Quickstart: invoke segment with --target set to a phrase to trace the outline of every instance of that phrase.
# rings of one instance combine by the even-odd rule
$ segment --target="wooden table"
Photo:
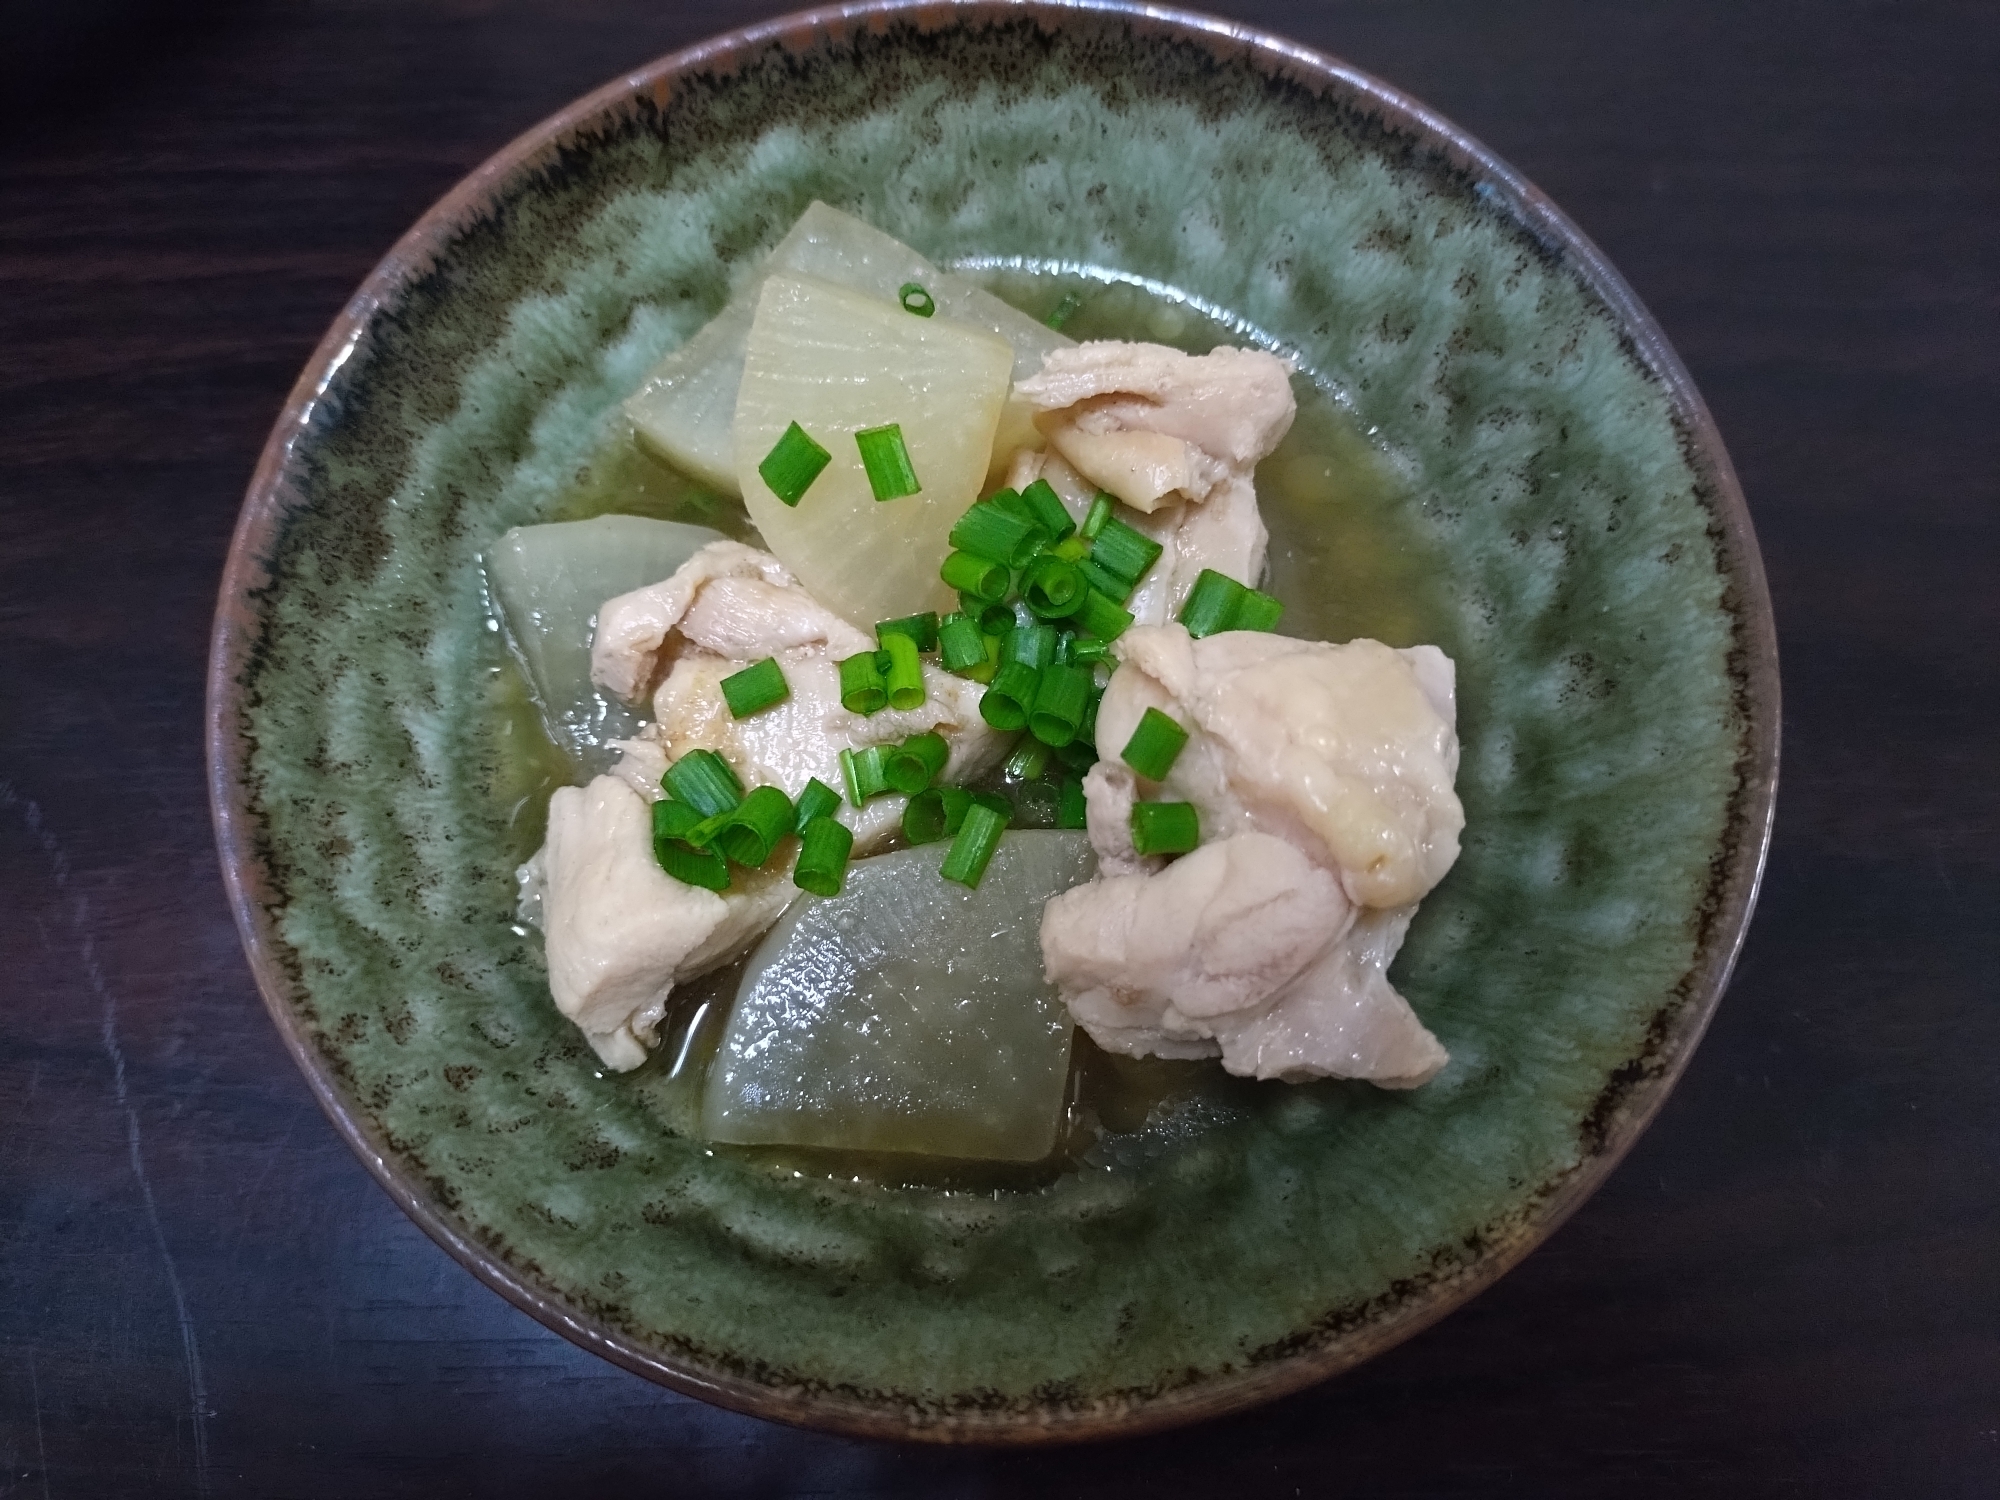
[[[628,66],[773,8],[615,0],[164,5],[69,2],[9,23],[0,126],[0,1496],[1073,1495],[1679,1496],[1693,1493],[1990,1496],[2000,1492],[2000,714],[1995,710],[2000,482],[2000,12],[1978,4],[1525,3],[1249,0],[1217,7],[1346,57],[1446,111],[1548,190],[1605,248],[1666,326],[1718,416],[1757,518],[1783,633],[1787,764],[1765,895],[1734,988],[1674,1100],[1611,1183],[1530,1261],[1445,1323],[1357,1372],[1257,1413],[1163,1438],[1044,1455],[902,1450],[772,1427],[662,1391],[574,1349],[484,1289],[409,1224],[334,1136],[279,1046],[242,960],[214,865],[199,740],[203,654],[223,549],[256,453],[294,375],[345,296],[402,229],[474,163],[551,110]]]

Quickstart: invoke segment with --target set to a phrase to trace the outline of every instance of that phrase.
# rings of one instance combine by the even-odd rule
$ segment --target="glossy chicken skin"
[[[1464,815],[1452,786],[1457,764],[1451,662],[1432,647],[1399,652],[1368,640],[1342,646],[1236,631],[1194,641],[1177,625],[1128,630],[1097,721],[1101,762],[1085,780],[1089,828],[1103,874],[1048,903],[1042,930],[1045,967],[1078,1021],[1107,1050],[1177,1056],[1220,1055],[1229,1071],[1262,1078],[1357,1077],[1390,1087],[1410,1087],[1434,1077],[1448,1055],[1385,977],[1417,904],[1455,860]],[[1137,796],[1196,805],[1203,845],[1172,863],[1138,857],[1129,838],[1129,806]],[[1191,736],[1163,783],[1144,783],[1116,759],[1149,706],[1172,716]]]

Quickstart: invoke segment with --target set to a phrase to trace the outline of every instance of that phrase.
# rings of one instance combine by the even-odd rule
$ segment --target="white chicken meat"
[[[1296,412],[1288,362],[1263,351],[1223,347],[1197,357],[1155,344],[1102,341],[1051,351],[1039,373],[1015,387],[1035,408],[1050,451],[1018,455],[1008,481],[1017,488],[1037,477],[1046,478],[1070,506],[1078,492],[1084,505],[1101,488],[1139,513],[1127,521],[1162,546],[1162,555],[1126,605],[1140,624],[1160,624],[1174,617],[1204,567],[1254,586],[1261,576],[1269,540],[1254,494],[1254,468],[1288,432]]]
[[[876,643],[810,597],[776,558],[731,541],[703,548],[669,579],[608,601],[599,611],[592,661],[593,680],[630,701],[651,697],[655,720],[637,739],[615,742],[622,759],[586,787],[558,789],[551,798],[546,843],[520,872],[523,914],[543,927],[553,997],[609,1068],[625,1070],[643,1063],[675,986],[734,959],[777,920],[796,893],[780,859],[764,870],[735,870],[731,890],[719,894],[675,880],[660,869],[653,854],[650,807],[669,762],[698,747],[717,751],[749,785],[776,785],[795,798],[813,776],[840,790],[839,751],[936,729],[951,747],[945,777],[968,779],[991,767],[1004,743],[978,716],[978,686],[927,665],[927,702],[918,709],[859,717],[840,707],[837,662]],[[786,701],[739,721],[731,713],[719,687],[723,678],[766,656],[776,658],[791,690]],[[878,848],[900,824],[903,798],[881,796],[858,811],[844,803],[836,815],[854,831],[856,855]]]
[[[894,743],[931,729],[945,738],[951,755],[939,779],[956,783],[980,776],[996,762],[1007,742],[986,725],[978,710],[982,688],[927,661],[924,666],[926,701],[915,709],[858,716],[841,706],[838,661],[876,647],[874,640],[813,599],[775,557],[725,541],[705,547],[669,580],[609,601],[602,608],[592,662],[593,680],[628,698],[650,695],[655,721],[639,740],[619,742],[625,758],[614,771],[647,796],[658,796],[658,780],[669,762],[698,747],[717,752],[750,784],[776,785],[795,798],[813,777],[838,791],[842,785],[839,756],[843,749]],[[790,689],[784,702],[743,719],[734,718],[721,691],[722,679],[765,657],[775,657]],[[900,825],[904,798],[886,795],[856,809],[843,804],[837,816],[854,831],[856,857],[875,851]]]
[[[656,1039],[672,988],[736,958],[781,915],[796,891],[782,870],[739,871],[731,890],[720,894],[674,880],[661,869],[653,856],[650,803],[621,779],[608,773],[581,787],[557,788],[550,801],[546,841],[523,872],[523,885],[538,888],[552,996],[607,1066],[620,1072],[640,1066]]]
[[[1386,978],[1416,905],[1455,860],[1464,816],[1453,787],[1458,755],[1451,661],[1431,646],[1398,651],[1369,640],[1337,645],[1234,631],[1195,641],[1178,625],[1130,629],[1113,647],[1120,661],[1099,711],[1096,740],[1103,759],[1085,780],[1089,829],[1101,862],[1100,877],[1049,902],[1042,929],[1045,967],[1079,1023],[1107,1050],[1175,1056],[1220,1055],[1228,1071],[1261,1078],[1353,1077],[1408,1088],[1434,1077],[1448,1055]],[[1196,805],[1204,843],[1172,864],[1138,857],[1129,838],[1130,805],[1139,796]],[[1190,737],[1163,783],[1143,782],[1117,759],[1147,707],[1167,713]]]

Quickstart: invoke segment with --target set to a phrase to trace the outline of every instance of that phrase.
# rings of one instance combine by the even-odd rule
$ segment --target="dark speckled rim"
[[[1546,197],[1471,137],[1409,97],[1336,60],[1248,27],[1188,12],[1112,0],[946,3],[879,0],[815,10],[739,30],[658,60],[590,94],[512,142],[457,185],[396,244],[342,310],[298,380],[262,452],[231,543],[214,622],[207,693],[207,739],[212,810],[227,889],[251,965],[272,1017],[325,1113],[390,1195],[427,1233],[483,1281],[553,1330],[631,1371],[705,1400],[766,1418],[874,1437],[996,1443],[1078,1440],[1152,1431],[1249,1408],[1348,1369],[1416,1333],[1484,1289],[1547,1237],[1596,1189],[1657,1113],[1698,1043],[1729,979],[1755,904],[1771,832],[1778,774],[1780,706],[1776,635],[1761,559],[1742,492],[1711,416],[1662,331],[1599,251]],[[851,1398],[775,1389],[668,1358],[547,1295],[485,1249],[396,1164],[373,1121],[338,1089],[297,1019],[276,925],[276,906],[244,789],[252,743],[240,694],[271,580],[270,561],[286,514],[301,501],[293,455],[329,385],[380,314],[507,190],[603,119],[645,99],[662,105],[689,74],[725,75],[774,44],[800,54],[899,22],[929,31],[1027,15],[1051,29],[1079,10],[1121,17],[1139,33],[1175,36],[1320,96],[1364,108],[1471,178],[1476,190],[1567,262],[1604,302],[1669,397],[1707,504],[1735,638],[1729,666],[1741,728],[1739,778],[1701,909],[1696,956],[1641,1051],[1616,1072],[1586,1122],[1583,1158],[1506,1237],[1459,1274],[1387,1300],[1352,1326],[1303,1341],[1295,1354],[1139,1403],[1027,1414],[964,1412],[947,1416],[866,1405]]]

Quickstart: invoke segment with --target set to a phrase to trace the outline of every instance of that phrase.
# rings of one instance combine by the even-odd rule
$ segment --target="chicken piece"
[[[1399,651],[1365,638],[1342,645],[1302,641],[1263,632],[1226,632],[1196,641],[1179,625],[1129,629],[1113,647],[1120,662],[1100,706],[1096,732],[1101,755],[1118,756],[1147,707],[1157,707],[1189,729],[1191,738],[1158,794],[1197,805],[1205,839],[1255,829],[1283,836],[1339,872],[1348,896],[1358,905],[1387,909],[1416,901],[1431,889],[1457,858],[1464,811],[1452,787],[1458,763],[1450,660],[1433,646]]]
[[[1203,501],[1230,478],[1245,478],[1285,435],[1296,413],[1288,362],[1263,351],[1223,347],[1197,357],[1157,344],[1099,341],[1050,351],[1039,373],[1017,384],[1016,391],[1045,414],[1036,421],[1056,451],[1081,474],[1137,510],[1148,513],[1177,501]]]
[[[702,548],[666,580],[611,599],[600,608],[592,647],[591,680],[626,702],[641,702],[648,696],[668,649],[668,639],[707,582],[724,579],[757,579],[782,587],[796,584],[790,571],[768,554],[735,542],[719,541]],[[861,639],[859,631],[823,611],[851,639]]]
[[[1428,1081],[1449,1057],[1386,978],[1417,903],[1455,859],[1463,814],[1452,787],[1457,761],[1451,662],[1433,647],[1397,652],[1370,640],[1340,646],[1237,631],[1195,641],[1179,626],[1130,629],[1113,647],[1121,662],[1100,706],[1096,733],[1102,759],[1085,780],[1088,830],[1100,857],[1100,878],[1049,903],[1042,930],[1045,967],[1079,1023],[1107,1050],[1181,1057],[1219,1054],[1229,1072],[1262,1078],[1352,1077],[1399,1089]],[[1131,804],[1140,793],[1196,804],[1204,844],[1163,869],[1136,856],[1128,831]],[[1168,713],[1190,737],[1163,783],[1144,782],[1116,759],[1148,707]]]
[[[887,709],[866,717],[848,712],[840,703],[838,660],[874,648],[875,641],[814,600],[774,557],[734,543],[717,543],[698,553],[673,578],[608,602],[602,609],[592,668],[598,682],[615,691],[651,685],[655,724],[634,741],[619,742],[626,756],[613,771],[647,796],[670,760],[701,747],[722,755],[748,784],[774,784],[795,798],[812,777],[840,790],[840,750],[892,743],[933,728],[946,738],[951,754],[941,778],[955,782],[974,778],[995,764],[1006,743],[979,714],[980,686],[925,663],[926,702],[911,711]],[[721,691],[722,679],[767,656],[776,658],[791,690],[785,701],[744,719],[734,718]],[[899,827],[905,799],[889,795],[836,814],[855,832],[855,856],[873,852]]]
[[[738,872],[734,888],[722,894],[678,882],[662,872],[653,855],[649,803],[617,776],[606,774],[582,788],[560,787],[551,797],[545,845],[522,871],[523,891],[538,890],[552,994],[561,1012],[577,1025],[606,1067],[623,1072],[641,1065],[653,1045],[673,987],[736,958],[779,917],[797,891],[781,870]]]
[[[1302,973],[1353,920],[1353,910],[1335,878],[1282,839],[1250,833],[1204,845],[1159,873],[1104,876],[1054,897],[1044,908],[1042,935],[1047,975],[1064,993],[1076,1018],[1105,1046],[1135,1051],[1120,1032],[1139,1031],[1148,1042],[1170,1042],[1178,1055],[1215,1055],[1213,1019],[1257,1007]]]
[[[1086,800],[1086,833],[1097,855],[1099,872],[1106,875],[1154,873],[1166,864],[1164,857],[1138,855],[1131,830],[1131,811],[1138,798],[1138,780],[1135,773],[1121,762],[1101,759],[1092,765],[1082,781]]]
[[[1412,1088],[1435,1076],[1449,1056],[1385,977],[1415,907],[1379,912],[1356,909],[1332,874],[1283,839],[1253,831],[1203,845],[1157,874],[1113,874],[1062,893],[1045,906],[1041,936],[1047,976],[1062,993],[1073,1017],[1106,1051],[1177,1058],[1220,1056],[1226,1070],[1242,1076],[1290,1081],[1326,1076],[1366,1079],[1386,1088]]]
[[[1022,447],[1013,454],[1005,470],[1004,485],[1017,491],[1024,490],[1037,479],[1046,480],[1058,496],[1072,520],[1080,525],[1087,516],[1098,489],[1058,455],[1038,447]]]
[[[1017,488],[1037,477],[1046,478],[1073,510],[1073,492],[1086,505],[1098,488],[1109,492],[1137,512],[1124,519],[1162,547],[1162,554],[1125,606],[1140,625],[1159,625],[1173,618],[1205,567],[1252,586],[1260,580],[1269,540],[1257,504],[1252,471],[1288,431],[1296,411],[1287,362],[1261,351],[1222,347],[1199,357],[1151,344],[1101,342],[1052,352],[1040,373],[1016,388],[1038,406],[1051,451],[1018,454],[1008,479]]]
[[[1418,1019],[1409,1003],[1388,982],[1387,969],[1400,948],[1417,905],[1413,904],[1388,910],[1360,909],[1344,937],[1328,946],[1317,961],[1281,991],[1260,1014],[1233,1018],[1216,1030],[1226,1057],[1236,1060],[1232,1072],[1296,1082],[1321,1075],[1365,1079],[1385,1088],[1406,1089],[1428,1082],[1450,1061],[1446,1049]]]

